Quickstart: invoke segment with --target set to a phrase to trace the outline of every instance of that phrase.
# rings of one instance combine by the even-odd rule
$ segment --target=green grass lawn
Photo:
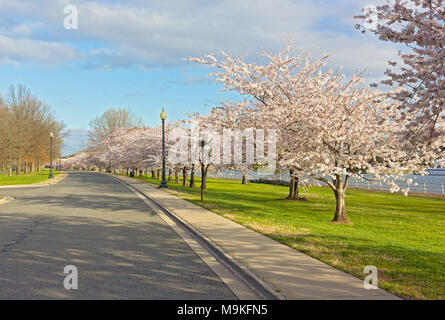
[[[47,181],[50,169],[43,169],[39,172],[32,173],[26,174],[22,174],[17,176],[14,172],[10,178],[7,172],[0,172],[0,186],[9,185],[13,185],[30,184]],[[60,173],[57,171],[53,171],[53,175],[56,176]]]
[[[181,185],[169,184],[170,189],[185,199],[209,209],[234,221],[259,232],[335,267],[363,279],[363,268],[368,265],[377,266],[379,274],[379,287],[405,298],[418,299],[445,299],[445,201],[439,198],[415,197],[375,192],[352,190],[348,190],[346,201],[348,217],[355,225],[342,225],[330,223],[335,211],[335,197],[329,188],[311,187],[304,195],[308,202],[293,202],[284,200],[288,191],[288,187],[262,184],[241,185],[240,181],[209,179],[204,204],[200,202],[199,178],[196,187],[192,189]],[[148,182],[159,184],[157,180],[137,177]]]

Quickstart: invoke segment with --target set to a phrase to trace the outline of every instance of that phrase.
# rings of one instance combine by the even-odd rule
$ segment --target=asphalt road
[[[15,197],[13,201],[0,206],[0,299],[235,299],[234,294],[181,238],[136,195],[120,183],[108,176],[94,173],[74,172],[56,185],[34,188],[0,189],[1,195]],[[63,271],[66,265],[75,265],[78,270],[78,290],[66,290],[62,284],[66,275]]]

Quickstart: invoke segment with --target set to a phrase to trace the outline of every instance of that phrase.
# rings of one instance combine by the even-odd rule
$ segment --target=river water
[[[410,185],[410,191],[413,192],[423,193],[440,194],[445,195],[445,176],[435,175],[405,175],[403,180],[398,182],[401,188],[406,188],[407,184],[403,181],[411,178],[414,183]],[[351,178],[349,185],[352,188],[361,188],[373,190],[389,191],[390,187],[386,184],[378,181],[372,181],[372,175],[365,175],[366,180]],[[290,179],[289,173],[283,173],[271,175],[267,175],[261,174],[255,171],[251,171],[249,174],[249,180],[278,181],[285,183],[288,183]],[[217,178],[233,179],[242,180],[242,173],[238,171],[223,170],[221,171],[209,173],[209,176]]]

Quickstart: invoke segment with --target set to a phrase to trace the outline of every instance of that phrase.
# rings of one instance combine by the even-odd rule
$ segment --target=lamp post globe
[[[160,112],[160,117],[162,121],[165,121],[167,117],[167,115],[163,107],[161,114]]]
[[[165,121],[167,117],[167,115],[163,107],[161,114],[160,113],[160,118],[162,121],[162,179],[161,183],[160,188],[167,188],[166,174],[166,170],[165,151]]]
[[[52,131],[49,136],[50,138],[50,173],[48,177],[50,179],[54,178],[52,170],[53,168],[53,142],[54,134]]]

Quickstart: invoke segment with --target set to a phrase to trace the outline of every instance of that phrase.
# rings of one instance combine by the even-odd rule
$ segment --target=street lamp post
[[[201,194],[201,202],[205,201],[204,200],[205,181],[207,173],[208,166],[209,165],[204,162],[206,152],[208,152],[208,151],[204,149],[212,142],[213,138],[211,135],[205,135],[199,143],[201,148],[201,157],[200,161],[201,173],[201,184],[200,188]]]
[[[202,203],[204,201],[203,196],[204,198],[204,169],[204,155],[205,149],[204,151],[205,144],[205,140],[201,140],[200,142],[201,150],[201,158],[200,162],[201,170],[201,184],[200,189],[201,195],[200,193]]]
[[[166,188],[168,187],[166,179],[166,170],[165,151],[165,121],[167,116],[165,111],[163,107],[161,114],[160,113],[160,117],[162,121],[162,181],[160,187],[161,188]]]
[[[50,173],[48,178],[50,179],[54,178],[52,170],[53,166],[53,151],[52,153],[54,133],[52,131],[50,134]]]

